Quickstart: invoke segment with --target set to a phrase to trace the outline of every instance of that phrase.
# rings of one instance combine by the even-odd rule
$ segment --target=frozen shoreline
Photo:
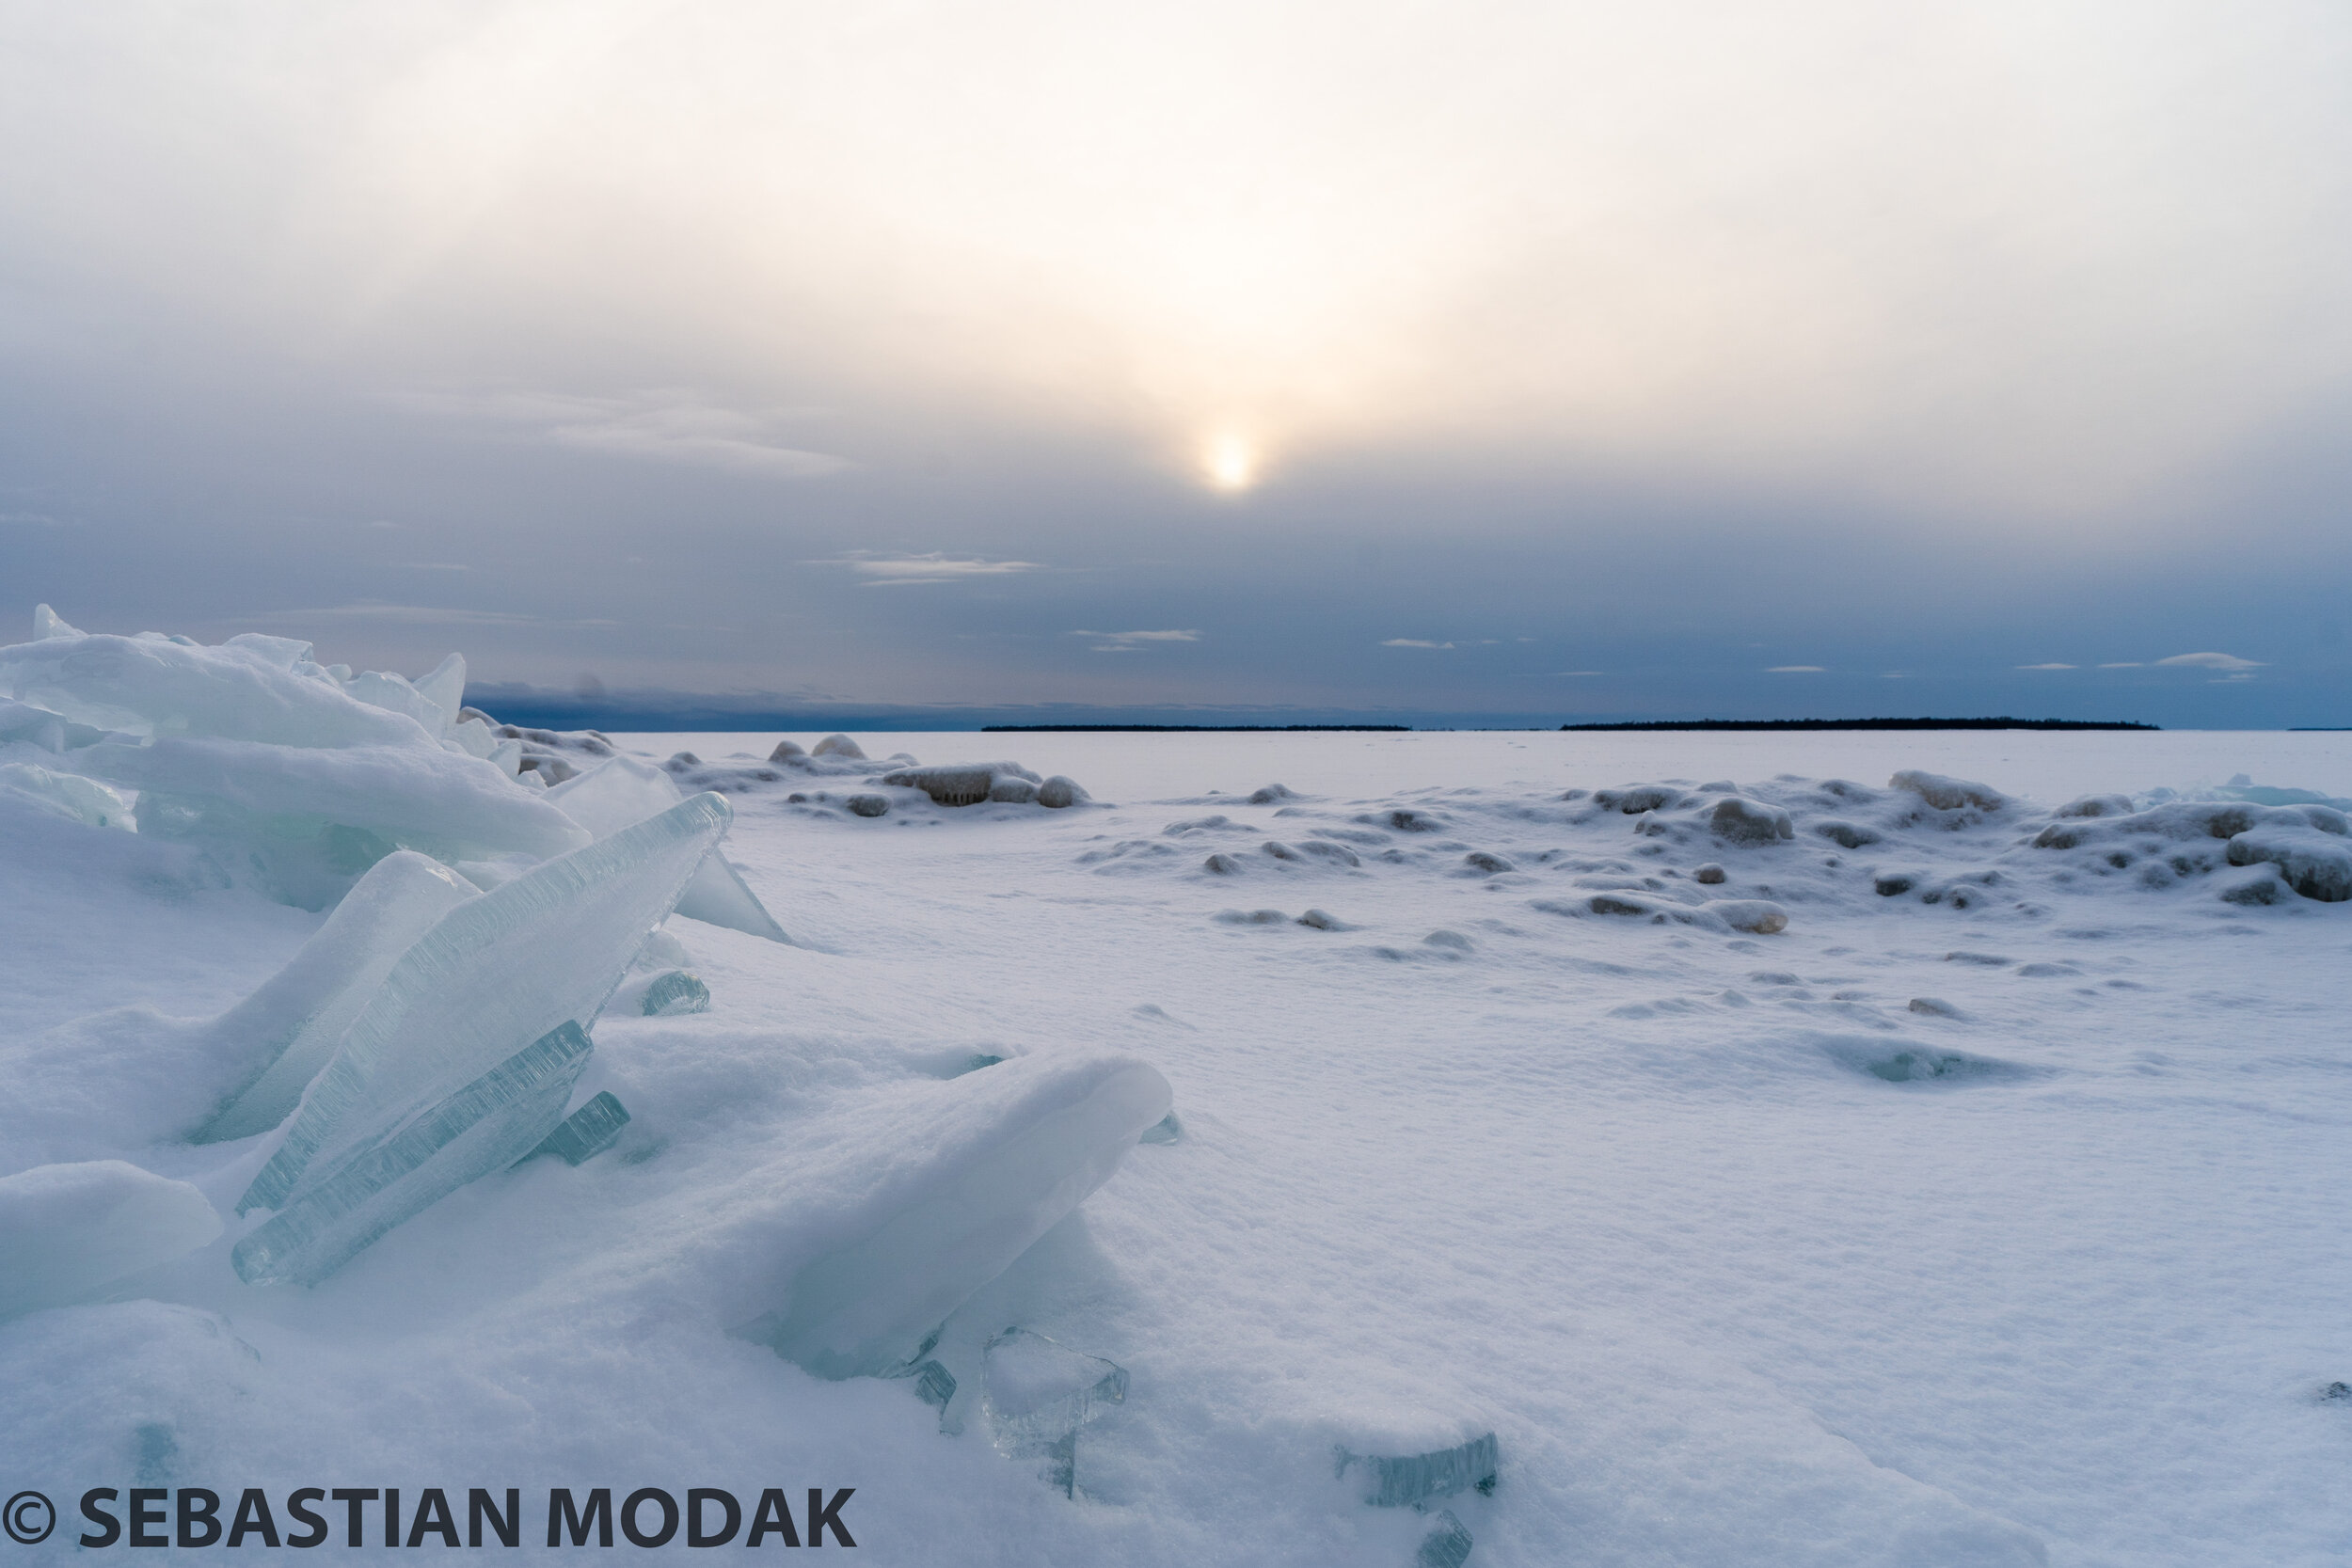
[[[1332,1472],[1332,1449],[1499,1434],[1498,1487],[1447,1497],[1484,1562],[2323,1563],[2351,1528],[2352,1412],[2315,1394],[2352,1367],[2340,1319],[2352,1271],[2335,1242],[2352,1098],[2340,1039],[2352,903],[2225,904],[2226,863],[2153,888],[2025,839],[2072,796],[2257,781],[2352,794],[2352,736],[2221,734],[1604,736],[1501,732],[1392,736],[858,736],[866,750],[948,763],[1006,752],[1087,784],[1098,803],[1058,812],[1005,804],[854,817],[787,778],[737,790],[727,852],[795,944],[675,918],[708,1012],[603,1019],[575,1099],[616,1093],[637,1141],[575,1168],[546,1160],[458,1189],[313,1289],[244,1287],[226,1263],[240,1228],[88,1304],[0,1323],[1,1464],[24,1485],[854,1485],[857,1540],[883,1561],[1410,1563],[1431,1516],[1362,1504]],[[834,1140],[867,1136],[964,1063],[1074,1050],[1147,1061],[1173,1085],[1181,1137],[1131,1149],[1104,1185],[949,1320],[933,1354],[970,1390],[990,1339],[1012,1324],[1123,1368],[1122,1398],[1089,1413],[1069,1498],[893,1378],[822,1382],[732,1330],[764,1288],[727,1260],[784,1237]],[[234,887],[162,895],[12,845],[0,863],[26,980],[0,999],[10,1051],[125,1002],[180,1019],[219,1010],[277,971],[321,919]],[[1792,837],[1726,843],[1703,791],[1660,813],[1602,813],[1562,793],[1671,777],[1792,805]],[[118,1153],[231,1210],[269,1142],[206,1148],[163,1139]],[[1942,813],[1883,785],[1898,767],[1974,778],[2030,801]],[[691,750],[720,783],[777,736],[615,736],[652,761]],[[2000,869],[1978,902],[1875,893],[1871,872],[1897,862],[1951,882]],[[1769,935],[1677,918],[1728,897],[1776,903],[1788,925]],[[1343,845],[1355,858],[1272,855],[1267,843]],[[1823,819],[1880,835],[1856,848],[1821,838]],[[1661,919],[1593,911],[1649,897]],[[1860,779],[1851,799],[1802,780]]]

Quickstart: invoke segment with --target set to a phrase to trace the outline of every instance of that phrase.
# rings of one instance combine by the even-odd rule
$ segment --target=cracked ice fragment
[[[1043,1336],[1014,1326],[988,1341],[983,1359],[982,1402],[994,1447],[1008,1458],[1039,1462],[1041,1479],[1066,1496],[1074,1496],[1074,1457],[1078,1431],[1106,1405],[1123,1402],[1129,1382],[1127,1370],[1105,1359],[1079,1353]]]

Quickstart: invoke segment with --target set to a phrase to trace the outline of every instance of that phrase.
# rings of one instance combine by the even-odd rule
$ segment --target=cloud
[[[856,551],[835,559],[811,562],[807,564],[842,566],[868,579],[863,587],[906,586],[1047,570],[1041,563],[1020,561],[994,561],[975,557],[949,557],[938,551],[921,554],[879,554]]]
[[[2053,661],[2042,663],[2017,666],[2018,671],[2063,671],[2074,670],[2078,667],[2070,663]]]
[[[1769,668],[1765,673],[1826,673],[1825,667],[1810,665],[1788,665]]]
[[[2200,652],[2169,657],[2153,661],[2159,667],[2191,667],[2235,673],[2243,673],[2265,667],[2265,661],[2255,661],[2220,652]]]
[[[1068,635],[1098,639],[1091,651],[1116,653],[1138,652],[1152,644],[1197,642],[1200,634],[1195,629],[1141,630],[1121,632],[1107,632],[1079,629]]]
[[[345,606],[278,610],[233,618],[229,625],[297,626],[322,620],[370,621],[399,624],[480,626],[611,627],[622,624],[611,619],[555,619],[516,612],[376,603],[361,603]]]
[[[784,419],[806,416],[803,410],[746,411],[708,403],[691,391],[670,388],[644,391],[623,397],[594,397],[541,392],[483,394],[411,392],[394,400],[418,410],[514,428],[558,446],[795,478],[834,473],[850,466],[841,457],[787,446],[768,437],[769,426]]]
[[[1450,650],[1455,647],[1454,642],[1417,639],[1396,638],[1383,641],[1379,645],[1386,647],[1397,647],[1439,650]]]
[[[2138,668],[2144,667],[2140,661],[2115,661],[2101,663],[2096,667],[2103,670]]]

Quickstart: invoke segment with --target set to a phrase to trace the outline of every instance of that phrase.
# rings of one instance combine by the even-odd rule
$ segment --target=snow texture
[[[2338,1222],[2351,1104],[2335,1039],[2352,901],[2332,901],[2352,745],[2340,735],[1055,735],[1029,760],[1087,779],[1102,799],[946,805],[882,781],[937,737],[863,736],[865,759],[803,736],[501,735],[452,706],[462,672],[367,682],[282,639],[212,649],[162,638],[91,640],[38,617],[40,640],[5,652],[0,711],[0,907],[11,911],[9,983],[0,989],[0,1466],[14,1485],[723,1484],[855,1486],[859,1548],[882,1563],[2330,1565],[2351,1523]],[[700,827],[628,851],[644,820],[587,844],[547,782],[620,756],[694,797]],[[312,833],[308,911],[255,863],[293,816],[285,752],[349,770],[337,870]],[[766,898],[790,888],[793,947],[718,925],[660,922],[732,814],[736,871]],[[564,816],[543,847],[428,838],[401,792],[446,787]],[[330,1060],[277,1130],[189,1140],[319,1019]],[[421,935],[358,935],[394,886],[455,901]],[[281,1156],[300,1166],[277,1209],[213,1235],[217,1214]],[[1068,1353],[1015,1411],[1007,1325]],[[145,797],[252,803],[176,837]],[[647,1013],[653,986],[675,971],[705,983],[708,1006]],[[257,691],[315,688],[273,731]],[[88,754],[142,756],[143,783],[100,776]]]

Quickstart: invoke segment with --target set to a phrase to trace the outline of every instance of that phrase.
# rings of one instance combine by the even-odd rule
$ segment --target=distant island
[[[1069,723],[1065,724],[1004,724],[981,726],[981,733],[1177,733],[1409,732],[1412,726],[1394,724],[1198,725],[1178,725],[1126,723]]]
[[[2096,721],[2050,719],[2028,721],[2006,717],[1943,720],[1939,718],[1740,721],[1712,720],[1563,724],[1562,731],[1593,732],[1694,731],[1915,731],[1944,730],[2135,731],[2156,731],[2160,726],[2132,721]]]

